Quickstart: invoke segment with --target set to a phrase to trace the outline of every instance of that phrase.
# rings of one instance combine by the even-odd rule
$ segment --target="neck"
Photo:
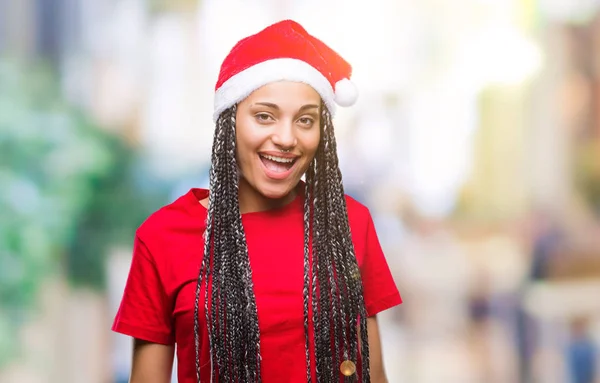
[[[270,198],[266,197],[248,183],[244,178],[240,178],[239,183],[239,194],[238,194],[240,210],[241,214],[262,211],[266,211],[283,207],[292,202],[295,198],[297,194],[296,188],[292,189],[293,190],[282,198]]]

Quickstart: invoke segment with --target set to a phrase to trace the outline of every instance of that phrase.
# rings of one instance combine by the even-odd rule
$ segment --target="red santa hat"
[[[222,63],[218,80],[215,87],[214,120],[216,121],[222,111],[243,100],[255,90],[271,82],[286,80],[306,83],[316,90],[331,113],[335,113],[335,105],[350,106],[357,102],[358,90],[350,80],[352,69],[349,63],[324,43],[311,35],[299,24],[291,20],[285,20],[269,26],[261,31],[241,40],[235,45]]]

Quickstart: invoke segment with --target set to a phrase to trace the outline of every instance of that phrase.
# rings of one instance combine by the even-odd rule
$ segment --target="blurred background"
[[[150,213],[193,187],[206,187],[212,136],[212,97],[220,63],[237,40],[283,18],[294,18],[352,62],[361,97],[356,107],[340,110],[335,122],[346,192],[370,207],[388,260],[405,303],[380,315],[385,361],[390,382],[433,383],[600,383],[600,21],[600,0],[369,0],[0,0],[0,383],[125,383],[130,369],[130,339],[109,332],[129,269],[133,232]]]

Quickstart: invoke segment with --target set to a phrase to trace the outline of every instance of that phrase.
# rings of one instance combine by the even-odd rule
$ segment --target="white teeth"
[[[285,158],[277,157],[269,155],[262,155],[261,153],[261,156],[267,159],[275,162],[284,163],[291,163],[295,160],[292,158]]]

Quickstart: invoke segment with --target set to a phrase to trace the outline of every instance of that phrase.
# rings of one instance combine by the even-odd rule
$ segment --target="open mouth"
[[[259,154],[259,156],[266,169],[274,173],[285,173],[289,171],[294,165],[299,157],[290,158],[280,157],[264,154]]]

